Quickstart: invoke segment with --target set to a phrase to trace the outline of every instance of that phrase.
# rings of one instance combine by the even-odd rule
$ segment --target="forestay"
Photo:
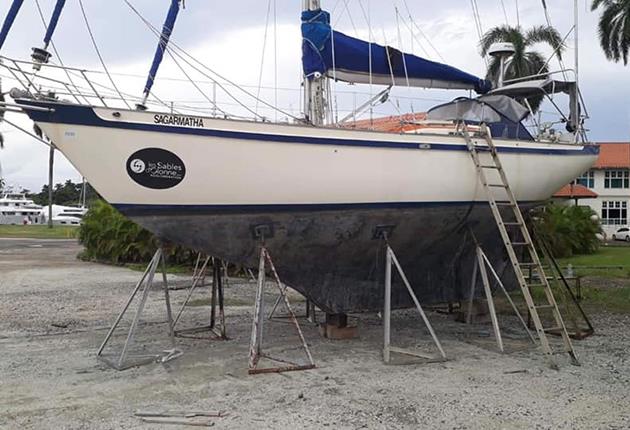
[[[488,81],[467,73],[451,66],[435,62],[402,52],[392,47],[386,47],[351,37],[332,29],[328,12],[319,9],[302,13],[303,67],[305,75],[311,80],[318,75],[325,75],[344,82],[381,85],[397,85],[429,88],[474,90],[482,95],[492,89],[492,84]]]

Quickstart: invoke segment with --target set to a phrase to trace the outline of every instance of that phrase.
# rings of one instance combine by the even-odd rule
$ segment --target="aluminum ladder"
[[[465,124],[461,124],[460,128],[475,166],[479,180],[487,196],[490,207],[500,233],[533,322],[535,327],[540,344],[552,368],[559,369],[553,357],[555,353],[551,346],[547,337],[547,333],[560,331],[565,351],[570,357],[572,364],[579,365],[578,360],[550,285],[534,245],[533,241],[499,158],[497,151],[487,126],[482,123],[479,134],[485,141],[485,145],[473,141]],[[555,327],[544,327],[539,314],[540,310],[551,310]],[[544,292],[544,303],[536,303],[532,292],[541,288]],[[513,215],[513,219],[505,220],[500,208],[504,208]],[[536,273],[537,279],[525,276],[524,269],[528,269],[529,273]],[[490,177],[497,182],[488,182],[488,172],[496,172]],[[502,198],[496,194],[501,191],[505,194]],[[515,249],[520,249],[521,259]],[[520,237],[516,237],[516,232],[520,232]],[[512,233],[507,229],[512,229]]]

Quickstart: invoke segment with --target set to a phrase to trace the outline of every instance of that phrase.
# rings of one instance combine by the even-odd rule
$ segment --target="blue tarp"
[[[354,38],[333,30],[330,24],[330,14],[322,10],[302,12],[303,60],[303,69],[306,76],[312,79],[317,73],[344,81],[358,83],[370,83],[386,85],[392,84],[434,88],[457,89],[473,89],[482,95],[492,89],[491,83],[453,67],[401,52],[391,47],[386,47]]]

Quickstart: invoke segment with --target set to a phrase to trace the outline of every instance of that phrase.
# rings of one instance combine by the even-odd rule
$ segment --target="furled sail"
[[[144,105],[149,95],[159,68],[163,59],[164,54],[166,50],[180,10],[180,0],[171,0],[171,4],[167,14],[166,20],[165,20],[160,38],[149,73],[144,89]]]
[[[348,36],[331,28],[329,13],[320,9],[302,12],[303,60],[304,74],[310,79],[319,74],[328,76],[345,82],[381,85],[396,85],[448,89],[470,89],[482,94],[492,89],[491,83],[453,67],[401,52],[391,47],[385,47]]]
[[[15,20],[20,9],[23,4],[24,0],[14,0],[8,12],[2,27],[0,31],[0,49],[3,45]]]

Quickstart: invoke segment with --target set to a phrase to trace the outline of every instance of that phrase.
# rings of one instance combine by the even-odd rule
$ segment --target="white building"
[[[600,143],[600,157],[593,167],[575,181],[597,195],[596,198],[592,193],[588,194],[580,187],[575,188],[575,197],[580,199],[579,204],[591,207],[600,218],[604,232],[609,236],[622,226],[628,227],[628,207],[630,203],[630,143]],[[566,199],[566,187],[562,190]],[[556,197],[560,197],[557,193]]]

